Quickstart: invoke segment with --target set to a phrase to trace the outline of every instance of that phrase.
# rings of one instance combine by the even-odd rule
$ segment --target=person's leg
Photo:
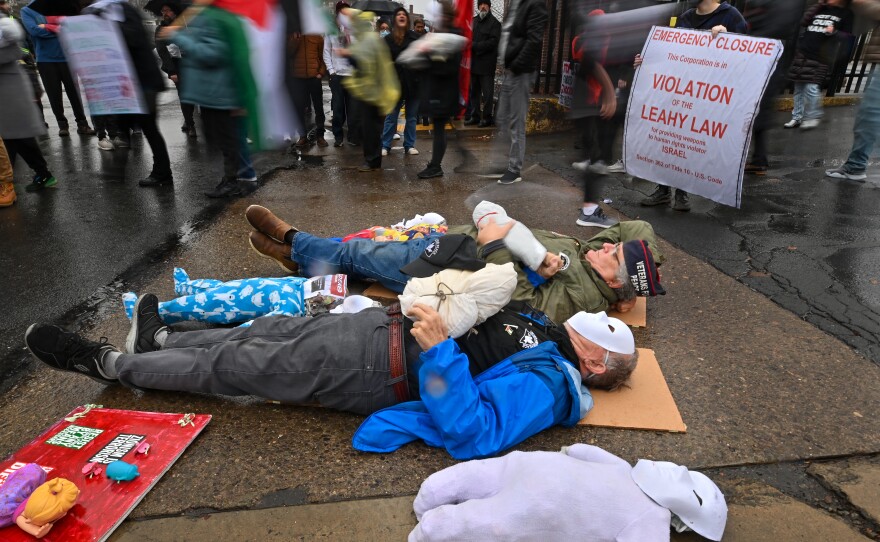
[[[518,174],[521,172],[525,154],[526,136],[525,132],[526,118],[529,109],[530,87],[536,77],[536,73],[513,75],[512,87],[510,98],[510,131],[511,143],[508,164],[508,171]]]
[[[56,63],[52,63],[40,62],[38,66],[39,73],[54,116],[60,129],[65,130],[69,128],[69,123],[65,116],[62,95],[62,83],[60,73]]]
[[[805,85],[804,120],[818,120],[822,118],[823,114],[821,86],[815,83],[809,83]]]
[[[476,124],[480,119],[481,114],[480,109],[480,81],[478,76],[471,74],[470,84],[468,98],[468,105],[465,112],[465,124]]]
[[[480,86],[482,98],[482,112],[481,125],[488,126],[493,123],[494,93],[494,74],[483,75],[477,76],[480,81]]]
[[[383,129],[381,137],[381,141],[382,149],[388,151],[391,149],[394,132],[396,133],[400,110],[403,103],[403,99],[400,99],[394,109],[384,118]]]
[[[188,134],[195,127],[194,115],[195,109],[195,105],[189,103],[181,102],[180,105],[181,110],[184,120],[184,124],[188,129]]]
[[[0,139],[0,207],[5,207],[13,205],[17,198],[13,182],[13,172],[9,157],[2,139]]]
[[[309,94],[314,111],[316,127],[316,136],[317,140],[324,140],[326,118],[323,101],[323,91],[321,79],[313,78],[308,81]]]
[[[795,121],[800,122],[804,119],[805,97],[806,84],[796,82],[794,86],[792,120]]]
[[[208,197],[216,198],[238,196],[241,192],[237,177],[239,162],[239,133],[234,119],[231,115],[231,111],[202,107],[201,114],[205,133],[209,143],[221,152],[223,159],[223,176],[218,185],[212,190],[205,193]]]
[[[233,120],[236,125],[238,137],[238,164],[237,177],[240,181],[253,182],[257,182],[257,175],[252,162],[249,145],[247,139],[247,128],[246,117],[234,117]]]
[[[297,143],[302,143],[305,141],[306,127],[306,111],[308,104],[309,97],[306,86],[301,78],[291,78],[288,82],[288,87],[290,90],[291,102],[294,108],[296,119],[296,124],[299,136]]]
[[[170,159],[165,141],[159,129],[157,122],[157,93],[153,92],[145,92],[144,97],[148,110],[147,114],[138,116],[138,123],[143,132],[145,138],[148,143],[153,154],[153,163],[152,170],[149,177],[162,181],[169,181],[172,177]]]
[[[313,318],[269,317],[256,319],[251,327],[172,333],[161,350],[140,354],[123,354],[114,362],[119,382],[129,387],[228,395],[252,395],[287,403],[303,404],[316,402],[323,406],[365,415],[398,402],[390,381],[388,326],[391,320],[383,309],[369,309],[353,315],[331,315]]]
[[[856,116],[853,130],[854,134],[852,149],[843,167],[847,172],[863,174],[868,166],[869,157],[880,134],[880,75],[875,75],[870,82],[863,95],[860,107]]]
[[[332,116],[331,129],[335,140],[336,146],[340,146],[343,140],[344,135],[343,128],[346,118],[346,112],[344,90],[341,84],[341,78],[337,75],[330,76],[331,104]]]
[[[63,85],[74,115],[76,123],[79,128],[88,128],[89,126],[81,99],[77,84],[68,65],[65,61],[64,63],[57,63],[57,68],[59,77]]]
[[[420,101],[416,96],[407,100],[405,107],[405,115],[404,146],[405,152],[409,153],[411,148],[414,150],[417,136],[417,131],[418,117],[420,105]]]
[[[302,232],[297,232],[291,244],[291,260],[297,263],[302,274],[306,276],[317,276],[340,273],[377,280],[392,291],[401,293],[410,277],[400,272],[399,268],[419,257],[429,242],[430,238],[416,239],[404,242],[380,243],[364,239],[354,239],[344,243],[318,237]]]
[[[362,142],[365,162],[368,167],[374,169],[381,168],[382,159],[381,152],[381,132],[385,116],[381,114],[375,106],[361,102],[359,105],[363,112],[361,129],[363,138]]]
[[[48,168],[47,163],[35,138],[26,138],[22,139],[8,139],[4,141],[11,157],[16,155],[21,156],[25,162],[35,173],[39,178],[51,178],[52,175]],[[55,185],[54,182],[47,186]]]
[[[433,128],[432,161],[435,166],[440,167],[447,148],[447,143],[446,126],[449,121],[449,117],[435,117],[433,120]]]
[[[362,103],[353,96],[345,89],[346,103],[346,117],[348,125],[347,141],[355,145],[359,145],[362,140],[362,120],[363,116],[362,107]]]

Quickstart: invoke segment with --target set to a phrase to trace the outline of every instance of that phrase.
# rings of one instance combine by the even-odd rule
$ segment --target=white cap
[[[701,473],[689,470],[685,467],[669,462],[657,462],[643,459],[638,461],[631,473],[632,478],[642,491],[658,504],[668,509],[679,518],[689,527],[702,536],[714,541],[720,541],[726,525],[728,510],[724,496],[716,485],[707,477]]]
[[[582,311],[572,316],[567,322],[576,332],[586,339],[611,352],[626,354],[631,354],[635,352],[635,344],[633,334],[627,325],[619,319],[608,317],[604,312],[596,313],[589,313]]]

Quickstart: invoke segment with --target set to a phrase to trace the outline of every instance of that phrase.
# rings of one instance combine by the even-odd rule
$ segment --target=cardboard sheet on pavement
[[[629,381],[629,386],[612,392],[600,390],[591,390],[594,401],[594,408],[578,424],[581,425],[676,432],[686,432],[686,427],[665,380],[653,350],[647,349],[639,349],[640,354],[638,364]]]
[[[608,316],[620,319],[622,321],[629,326],[634,327],[646,327],[646,311],[647,297],[637,297],[635,306],[629,311],[625,313],[620,313],[613,310],[608,311]]]

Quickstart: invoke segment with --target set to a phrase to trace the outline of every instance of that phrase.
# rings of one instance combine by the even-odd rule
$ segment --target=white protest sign
[[[117,24],[94,15],[84,15],[65,18],[61,26],[59,37],[68,61],[75,75],[79,78],[81,89],[85,96],[91,115],[132,114],[146,114],[147,110],[140,91],[139,82]]]
[[[643,62],[636,72],[627,112],[624,141],[624,160],[629,174],[681,189],[730,206],[740,208],[743,174],[754,118],[768,81],[784,48],[780,41],[722,32],[713,40],[710,32],[654,26],[642,51]]]
[[[572,70],[572,63],[568,61],[564,61],[562,67],[562,75],[560,91],[558,102],[560,106],[567,108],[571,108],[573,94],[574,80],[574,74]]]

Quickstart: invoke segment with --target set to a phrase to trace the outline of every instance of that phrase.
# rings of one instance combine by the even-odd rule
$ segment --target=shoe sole
[[[691,208],[690,206],[684,207],[676,206],[672,206],[672,209],[679,212],[688,212],[692,209]]]
[[[503,185],[509,185],[517,183],[522,181],[522,177],[518,177],[518,178],[508,181],[503,181],[499,179],[496,183]]]
[[[288,274],[294,274],[298,272],[298,269],[295,271],[288,268],[284,264],[273,257],[262,253],[254,246],[252,240],[248,236],[248,243],[254,252],[263,258],[268,259],[275,263]]]
[[[481,178],[492,179],[500,179],[505,174],[501,173],[497,173],[499,174],[477,174],[477,177]]]
[[[831,178],[843,180],[848,180],[856,182],[865,182],[867,176],[866,174],[858,175],[849,175],[841,173],[837,174],[832,174],[826,173],[825,176]]]
[[[421,179],[427,179],[441,177],[445,174],[441,173],[426,175],[417,174],[417,177]]]
[[[131,327],[127,335],[124,346],[126,352],[130,354],[136,354],[136,348],[139,311],[141,301],[144,297],[144,294],[137,299],[132,312]]]
[[[53,370],[61,372],[77,374],[87,377],[106,386],[117,383],[119,379],[114,379],[108,382],[108,380],[96,377],[77,371],[56,367],[47,363],[38,357],[31,348],[27,341],[29,335],[34,327],[39,324],[34,323],[29,326],[25,333],[25,343],[30,354],[41,363],[45,366]]]
[[[602,224],[593,222],[585,221],[579,219],[575,221],[577,225],[587,227],[597,227],[605,229],[609,228],[615,224]]]

